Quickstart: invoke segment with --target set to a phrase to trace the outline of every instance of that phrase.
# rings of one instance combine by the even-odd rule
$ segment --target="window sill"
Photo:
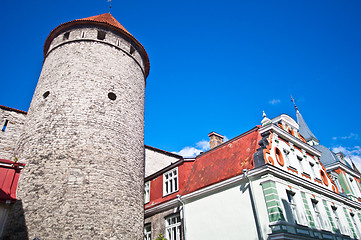
[[[163,194],[162,198],[163,196],[163,198],[173,194],[179,192],[179,188],[178,190],[167,194]]]

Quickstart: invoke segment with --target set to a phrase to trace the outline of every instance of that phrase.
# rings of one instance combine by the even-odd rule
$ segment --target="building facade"
[[[261,125],[235,138],[220,144],[192,159],[181,159],[145,178],[146,187],[145,216],[145,240],[155,239],[158,234],[164,235],[169,240],[226,239],[361,239],[361,205],[356,194],[360,194],[359,179],[356,169],[339,164],[338,168],[333,168],[328,164],[323,164],[325,150],[320,150],[318,141],[315,137],[303,136],[301,132],[310,131],[297,109],[298,123],[285,113],[271,120],[264,116]],[[211,132],[209,141],[214,142],[214,138],[223,136]],[[353,186],[347,179],[353,179]],[[333,177],[334,173],[338,172],[337,177]],[[352,174],[344,177],[345,173]]]

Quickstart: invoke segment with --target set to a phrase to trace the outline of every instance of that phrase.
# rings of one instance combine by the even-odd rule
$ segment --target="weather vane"
[[[291,102],[293,102],[296,112],[298,109],[295,102],[294,98],[293,98],[291,94]]]
[[[111,4],[112,0],[107,0],[107,1],[109,4],[109,14],[111,10]]]

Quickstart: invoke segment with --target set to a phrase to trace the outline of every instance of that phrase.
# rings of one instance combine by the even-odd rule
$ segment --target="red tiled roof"
[[[130,40],[137,46],[144,57],[145,67],[145,78],[149,75],[150,66],[149,59],[148,55],[141,43],[122,26],[109,12],[104,14],[98,15],[90,17],[71,21],[61,24],[57,27],[51,31],[45,42],[43,52],[44,54],[44,58],[46,58],[46,55],[50,46],[51,41],[59,34],[65,29],[77,25],[83,25],[91,23],[97,25],[112,29],[120,33],[125,36]]]
[[[12,111],[24,114],[27,114],[27,112],[13,108],[1,105],[0,104],[0,108],[5,110]]]
[[[261,126],[257,126],[249,131],[222,144],[196,157],[195,161],[189,162],[184,162],[178,166],[179,191],[164,197],[163,196],[163,175],[159,175],[149,181],[151,181],[150,187],[151,189],[150,198],[150,202],[145,205],[145,209],[148,209],[177,197],[175,195],[184,195],[198,190],[216,183],[223,181],[241,174],[243,174],[243,169],[254,169],[254,161],[253,156],[259,146],[258,143],[262,138],[258,130]]]
[[[205,187],[225,180],[234,177],[243,173],[243,169],[254,169],[254,163],[253,156],[259,146],[258,143],[261,139],[261,136],[258,131],[259,127],[256,127],[251,130],[203,154],[196,158],[190,175],[183,193],[184,194],[190,193]]]
[[[90,17],[77,20],[76,21],[82,20],[96,22],[105,23],[111,25],[120,29],[121,29],[129,34],[131,34],[113,17],[110,13],[106,13],[104,14],[98,15]]]

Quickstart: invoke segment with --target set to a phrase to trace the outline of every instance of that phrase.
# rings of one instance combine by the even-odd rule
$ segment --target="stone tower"
[[[22,202],[28,238],[51,239],[118,239],[135,240],[143,238],[144,176],[144,107],[145,81],[149,71],[149,59],[143,46],[110,14],[105,14],[68,22],[60,25],[51,32],[44,45],[44,59],[43,68],[34,94],[24,127],[24,133],[19,142],[17,152],[19,159],[27,164],[20,181],[18,195]]]

